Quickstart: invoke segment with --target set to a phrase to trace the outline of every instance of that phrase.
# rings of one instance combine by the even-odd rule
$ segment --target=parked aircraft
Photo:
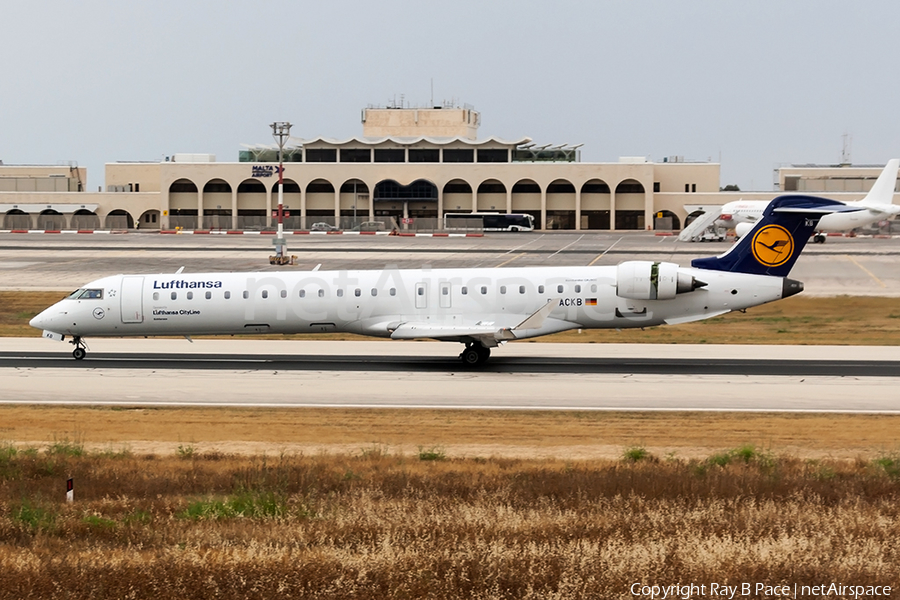
[[[847,231],[879,221],[888,219],[900,213],[900,205],[893,204],[893,199],[900,159],[892,159],[887,164],[866,196],[860,201],[843,202],[854,210],[837,212],[823,216],[819,222],[814,240],[818,243],[825,243],[825,232]],[[734,228],[737,236],[741,237],[751,230],[762,214],[769,202],[761,201],[738,200],[723,205],[716,224],[728,228]]]
[[[612,266],[331,271],[117,275],[94,280],[36,316],[30,325],[44,331],[44,337],[59,340],[71,337],[74,359],[85,358],[85,336],[221,335],[275,333],[347,332],[396,339],[429,338],[466,344],[460,356],[466,366],[480,365],[488,359],[491,349],[506,341],[536,337],[577,328],[631,328],[692,322],[784,298],[802,291],[802,283],[786,278],[822,214],[848,209],[836,201],[792,194],[773,200],[751,234],[718,257],[694,259],[690,268],[667,262],[629,261]]]

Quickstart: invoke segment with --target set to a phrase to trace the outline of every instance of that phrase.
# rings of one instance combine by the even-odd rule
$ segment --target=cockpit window
[[[86,290],[82,289],[79,289],[72,292],[68,297],[67,295],[67,299],[75,299],[79,298],[81,294]]]
[[[77,299],[103,299],[103,289],[84,289]]]

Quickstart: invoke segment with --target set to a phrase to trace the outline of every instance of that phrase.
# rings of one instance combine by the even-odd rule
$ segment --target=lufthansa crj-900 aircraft
[[[843,203],[852,209],[828,214],[822,217],[817,227],[817,232],[829,232],[847,231],[876,222],[889,219],[900,213],[900,206],[892,203],[895,190],[900,159],[892,159],[887,164],[865,197],[861,201]],[[734,228],[738,238],[742,237],[751,229],[761,216],[768,203],[764,201],[741,200],[724,204],[716,223],[728,228]],[[821,233],[816,233],[815,242],[824,243],[825,235]]]
[[[36,316],[30,325],[44,331],[44,337],[61,341],[70,336],[76,360],[86,357],[84,337],[179,335],[289,334],[323,332],[346,332],[395,339],[429,338],[466,344],[460,356],[464,365],[477,367],[488,359],[491,349],[506,341],[536,337],[577,328],[630,328],[692,322],[770,302],[802,291],[802,284],[786,277],[822,215],[848,209],[840,202],[807,196],[791,195],[774,199],[751,233],[719,257],[694,259],[690,268],[667,262],[630,261],[614,266],[331,271],[117,275],[95,280]]]

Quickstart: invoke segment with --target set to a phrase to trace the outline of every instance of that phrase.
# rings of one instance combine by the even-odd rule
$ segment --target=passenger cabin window
[[[361,295],[361,289],[357,288],[356,288],[354,293],[356,297],[360,297]]]
[[[538,293],[543,294],[544,292],[544,285],[539,285],[538,288]]]
[[[211,291],[207,291],[205,294],[205,298],[208,300],[211,299],[212,295],[212,293]]]
[[[249,291],[245,290],[242,295],[244,299],[248,299],[249,297]]]
[[[322,298],[323,297],[325,296],[325,290],[323,289],[319,289],[318,292],[318,297]]]
[[[525,294],[525,286],[523,285],[522,284],[519,288],[519,293],[521,294]]]
[[[425,288],[423,287],[418,287],[417,289],[417,293],[419,296],[423,296],[425,292]]]
[[[392,296],[396,296],[396,288],[390,288],[390,295]]]
[[[263,289],[261,295],[263,299],[267,299],[268,297],[268,291]]]
[[[487,293],[487,288],[486,286],[482,286],[481,289],[481,293],[482,295],[486,295]]]
[[[462,287],[461,288],[461,294],[463,295],[467,295],[467,288],[468,287],[464,286]]]
[[[172,293],[171,291],[171,298],[172,300],[176,300],[177,298],[177,292],[173,291]]]
[[[283,298],[287,298],[287,290],[281,290],[280,293],[280,297]]]
[[[576,293],[580,293],[581,291],[581,286],[580,284],[576,284],[575,287],[575,291]]]
[[[441,291],[442,295],[446,296],[449,295],[450,290],[449,286],[442,286]]]
[[[377,296],[377,289],[372,287],[371,294],[373,297]]]
[[[188,300],[192,300],[193,298],[193,293],[194,292],[191,291],[187,292],[186,296]]]
[[[562,285],[558,285],[558,293],[563,293],[564,291],[564,286]]]
[[[506,294],[506,286],[500,286],[500,293],[502,294]]]
[[[230,291],[225,291],[224,294],[225,299],[230,299],[231,295]]]
[[[596,293],[597,291],[597,286],[596,284],[592,284],[591,287],[591,291],[592,293]]]
[[[343,297],[343,289],[338,289],[336,292],[337,297]]]
[[[154,292],[153,295],[153,299],[154,301],[158,301],[159,299],[159,294],[158,292]]]
[[[299,289],[299,296],[300,298],[304,298],[306,294],[305,290],[301,289],[300,291]]]

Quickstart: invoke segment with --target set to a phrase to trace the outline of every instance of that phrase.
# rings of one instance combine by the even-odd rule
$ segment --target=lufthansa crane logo
[[[794,251],[794,242],[790,233],[783,226],[772,224],[763,227],[754,235],[751,246],[752,253],[758,262],[769,267],[776,267],[782,265],[790,259]]]

